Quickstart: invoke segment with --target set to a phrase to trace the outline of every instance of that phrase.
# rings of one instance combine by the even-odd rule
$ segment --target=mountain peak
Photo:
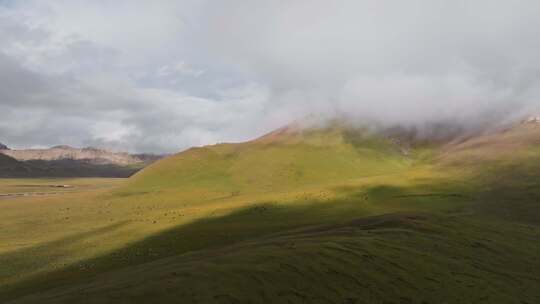
[[[5,145],[1,143],[0,144],[0,150],[9,150],[9,148]]]

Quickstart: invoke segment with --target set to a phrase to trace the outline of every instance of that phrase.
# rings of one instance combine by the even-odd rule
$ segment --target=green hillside
[[[237,194],[260,192],[285,191],[308,185],[316,185],[339,182],[351,179],[393,173],[409,166],[415,158],[401,154],[398,147],[388,139],[378,137],[363,130],[345,130],[339,127],[309,130],[282,129],[250,142],[238,144],[223,144],[198,148],[193,148],[159,162],[136,175],[131,181],[127,191],[135,188],[141,191],[172,191],[199,190]]]
[[[535,303],[539,301],[540,251],[540,127],[525,125],[495,133],[421,146],[368,132],[336,125],[330,127],[304,130],[294,127],[281,129],[251,142],[194,148],[155,163],[123,183],[56,197],[0,200],[0,221],[9,228],[0,233],[0,302],[18,303],[432,303]]]

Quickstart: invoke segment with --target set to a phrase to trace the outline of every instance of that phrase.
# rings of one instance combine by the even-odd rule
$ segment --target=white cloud
[[[161,77],[178,76],[184,76],[199,77],[204,74],[205,70],[196,69],[185,63],[185,62],[181,61],[170,65],[165,65],[160,67],[157,71],[157,76]]]
[[[469,126],[540,110],[540,6],[537,1],[494,2],[481,0],[472,2],[432,0],[394,1],[325,1],[321,0],[271,1],[139,1],[27,0],[0,7],[0,109],[0,141],[15,146],[66,144],[79,145],[101,145],[138,151],[176,151],[194,145],[244,140],[309,114],[330,116],[338,113],[355,120],[392,124],[422,125],[431,121],[449,121]]]

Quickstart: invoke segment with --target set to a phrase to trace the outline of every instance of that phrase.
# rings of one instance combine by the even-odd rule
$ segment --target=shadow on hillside
[[[471,187],[463,187],[468,181],[461,181],[457,184],[452,181],[435,180],[431,183],[425,181],[414,186],[402,187],[379,185],[366,188],[344,187],[338,190],[348,194],[347,199],[327,201],[315,199],[306,200],[285,206],[271,202],[253,204],[253,206],[223,216],[200,219],[188,224],[181,225],[141,240],[117,251],[26,280],[7,289],[0,299],[10,299],[39,292],[68,283],[83,282],[93,275],[128,266],[137,265],[163,258],[200,250],[214,249],[244,241],[258,239],[290,232],[296,229],[322,229],[364,218],[369,215],[402,212],[448,212],[453,213],[464,208],[481,212],[490,210],[485,203],[478,204],[477,199],[501,196],[493,206],[508,204],[501,192],[513,190],[510,188],[500,188],[506,179],[522,175],[526,172],[519,168],[509,171],[506,168],[500,172],[490,172],[488,176],[483,173],[478,177],[485,186],[478,193],[468,192]],[[533,185],[540,186],[540,174],[531,173],[532,181],[527,183],[526,187]],[[534,210],[520,214],[515,214],[515,219],[531,213],[538,214],[539,208],[535,201]],[[63,245],[61,241],[43,245],[44,249]],[[518,198],[524,202],[529,202],[528,196]],[[537,186],[534,191],[534,197],[540,196]],[[514,186],[521,189],[523,183],[519,183]]]
[[[17,161],[13,159],[13,163],[5,164],[6,160],[0,159],[0,167],[3,167],[0,171],[0,177],[5,178],[43,178],[60,177],[64,178],[73,177],[98,177],[127,178],[134,174],[143,168],[145,164],[138,164],[129,166],[125,166],[110,164],[97,164],[82,160],[60,159],[62,160],[39,160]]]
[[[41,270],[46,269],[73,253],[72,252],[71,246],[84,243],[85,241],[94,237],[106,234],[118,229],[128,223],[125,221],[109,225],[100,228],[85,232],[73,234],[67,237],[63,238],[43,244],[21,248],[16,250],[3,253],[0,254],[0,280],[8,279],[21,272],[22,268],[33,272],[37,272]],[[58,268],[63,269],[67,265],[57,265]]]
[[[374,214],[372,210],[366,210],[366,204],[376,200],[384,201],[385,196],[390,202],[395,197],[404,196],[410,193],[419,193],[430,192],[426,184],[416,189],[407,189],[396,187],[374,187],[365,189],[341,189],[349,194],[346,199],[326,201],[314,199],[305,200],[285,205],[271,202],[254,203],[251,207],[239,210],[223,216],[200,219],[188,224],[178,226],[155,235],[151,236],[108,254],[71,265],[50,273],[39,275],[10,287],[0,296],[0,300],[38,292],[57,286],[84,280],[95,274],[128,266],[141,264],[167,257],[199,250],[213,249],[252,239],[290,232],[296,229],[324,229],[363,218]],[[83,235],[75,235],[65,239],[28,249],[24,252],[14,252],[7,256],[0,256],[0,261],[5,261],[21,259],[23,261],[33,254],[39,255],[47,252],[49,247],[58,249],[82,238],[119,228],[124,223],[120,223]],[[392,204],[386,203],[390,207],[378,206],[386,211],[378,214],[410,211],[409,208],[401,208],[399,203]],[[51,264],[57,257],[56,257],[51,259]]]
[[[497,167],[493,165],[479,172],[475,178],[481,181],[478,198],[481,203],[473,206],[473,210],[478,213],[491,215],[502,219],[532,224],[540,225],[540,158],[531,158],[527,162],[521,163],[513,162]]]

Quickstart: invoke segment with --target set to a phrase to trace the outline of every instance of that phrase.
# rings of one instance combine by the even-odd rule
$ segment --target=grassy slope
[[[121,183],[123,179],[107,178],[6,178],[1,180],[0,185],[0,194],[25,193],[31,194],[36,193],[42,193],[77,192],[89,190],[93,190],[97,188],[108,188],[112,185]],[[66,188],[59,186],[66,185]]]
[[[540,234],[537,202],[540,195],[535,142],[528,137],[521,156],[509,158],[505,152],[484,162],[477,158],[465,169],[454,164],[460,159],[469,159],[470,153],[498,152],[507,137],[497,137],[481,144],[458,143],[446,147],[434,157],[438,163],[424,160],[424,153],[415,150],[410,156],[401,155],[398,149],[385,140],[367,136],[362,132],[344,132],[335,128],[307,133],[284,130],[253,142],[236,145],[221,145],[188,151],[157,163],[133,177],[131,181],[112,192],[103,190],[66,195],[61,198],[29,198],[0,202],[2,223],[11,228],[0,234],[0,281],[0,300],[33,294],[16,302],[65,303],[147,302],[151,300],[201,302],[320,302],[355,303],[398,302],[454,303],[465,302],[536,303],[540,295],[535,288],[540,280],[540,262],[536,256],[540,249],[537,239]],[[515,134],[512,141],[522,142],[525,135]],[[533,130],[525,132],[534,138],[538,133]],[[48,289],[46,294],[35,294]]]
[[[224,144],[192,149],[157,163],[134,177],[128,192],[135,188],[141,191],[174,191],[178,192],[198,190],[210,191],[218,193],[240,194],[257,192],[286,191],[307,185],[317,185],[367,176],[371,176],[394,172],[407,165],[410,161],[400,155],[397,149],[386,140],[376,138],[362,131],[358,131],[349,137],[358,137],[358,145],[350,144],[339,127],[321,130],[303,131],[291,130],[289,134],[274,137],[269,136],[243,144]]]

